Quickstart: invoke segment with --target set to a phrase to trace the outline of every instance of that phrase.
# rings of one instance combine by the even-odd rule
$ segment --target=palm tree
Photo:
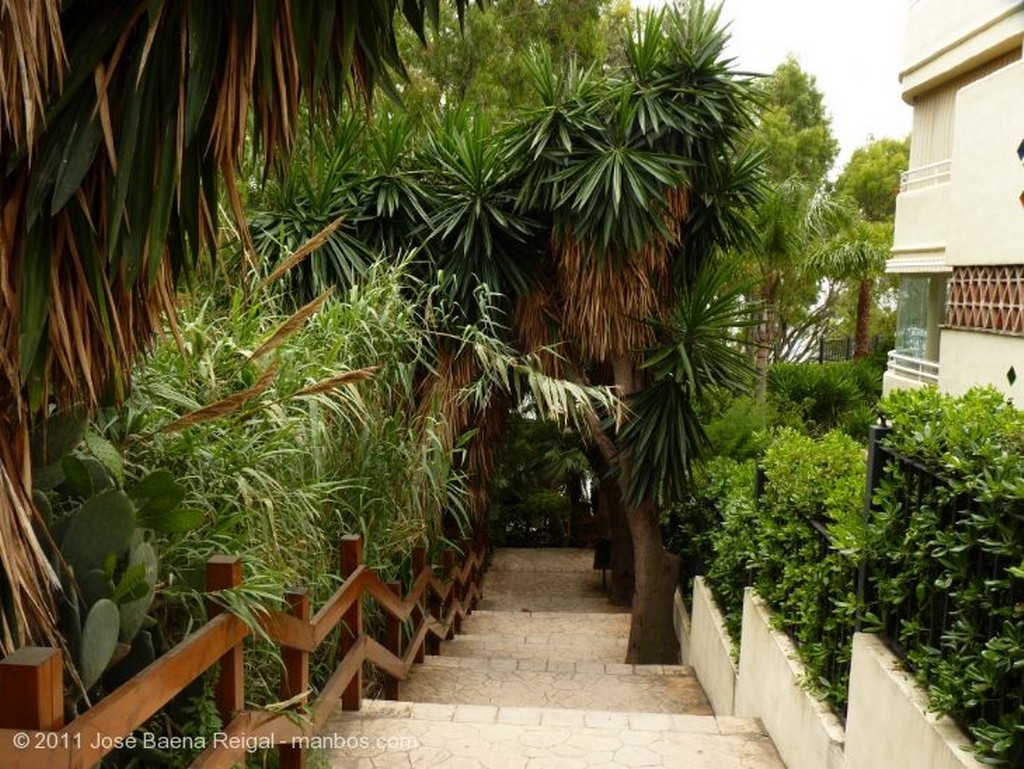
[[[700,435],[691,406],[703,382],[714,381],[724,370],[699,361],[708,350],[698,345],[682,369],[659,370],[657,363],[673,356],[649,357],[670,336],[678,303],[711,304],[723,287],[701,277],[700,265],[711,260],[716,242],[725,243],[746,233],[737,210],[757,197],[756,164],[737,150],[751,121],[749,80],[734,73],[722,55],[726,37],[719,24],[719,12],[696,2],[639,16],[627,50],[627,71],[615,78],[571,69],[559,78],[543,56],[534,64],[533,75],[542,106],[529,115],[529,130],[520,130],[515,152],[524,166],[520,205],[551,220],[543,283],[536,284],[520,305],[519,323],[530,343],[558,341],[565,345],[565,367],[580,380],[612,383],[627,400],[634,414],[616,436],[594,420],[590,431],[609,472],[615,471],[633,541],[635,584],[628,661],[657,662],[673,660],[677,653],[671,622],[671,597],[679,562],[663,550],[659,521],[660,505],[677,498],[685,483],[686,469],[700,448]],[[728,323],[715,328],[721,344],[728,338]],[[689,342],[669,345],[687,351]],[[681,370],[690,372],[685,380],[676,379]]]
[[[870,353],[870,317],[873,304],[873,292],[875,280],[883,273],[892,237],[892,224],[888,222],[873,222],[857,219],[838,235],[811,254],[808,263],[810,267],[825,277],[852,282],[857,286],[857,299],[855,315],[854,358],[865,358]]]
[[[88,3],[81,0],[0,0],[0,169],[0,349],[0,398],[6,406],[0,422],[0,577],[0,652],[34,640],[57,641],[49,596],[57,581],[34,533],[27,435],[30,422],[56,405],[93,404],[122,397],[128,387],[130,366],[173,310],[174,286],[194,269],[201,254],[216,247],[219,175],[235,218],[244,231],[241,197],[236,185],[237,167],[250,129],[265,166],[289,150],[304,104],[315,115],[329,114],[349,93],[370,96],[377,84],[391,91],[402,67],[395,40],[398,0],[373,0],[357,3],[156,2]],[[402,2],[402,11],[422,38],[425,19],[437,15],[437,2]],[[470,0],[453,0],[461,15]]]
[[[852,213],[845,201],[824,191],[816,191],[807,183],[793,177],[771,187],[754,210],[756,234],[742,251],[753,266],[757,288],[755,298],[759,307],[759,321],[753,332],[755,383],[755,399],[760,403],[765,402],[768,367],[779,340],[782,314],[786,292],[803,292],[812,298],[818,293],[819,274],[810,256],[821,249],[821,245],[849,225]]]

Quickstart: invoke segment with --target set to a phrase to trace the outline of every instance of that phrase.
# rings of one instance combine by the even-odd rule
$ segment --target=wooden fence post
[[[239,642],[219,659],[219,675],[215,688],[215,701],[225,729],[236,714],[244,708],[243,643]],[[239,556],[218,555],[208,559],[206,566],[206,591],[211,592],[237,587],[242,583],[241,560]],[[226,610],[214,601],[207,599],[206,604],[208,617],[213,618]]]
[[[363,635],[362,593],[359,594],[342,618],[343,624],[340,635],[339,646],[339,658],[343,659]],[[341,577],[346,580],[361,565],[363,542],[362,537],[355,535],[347,535],[342,538],[340,547],[341,563]],[[361,665],[352,680],[342,693],[342,710],[359,710],[361,706],[362,684],[362,667]]]
[[[459,629],[458,615],[451,612],[455,601],[459,596],[458,579],[453,575],[454,567],[454,552],[450,549],[444,549],[442,561],[444,575],[449,584],[449,591],[444,603],[444,609],[443,616],[450,619],[448,630],[446,634],[446,640],[453,640]]]
[[[478,578],[477,567],[474,562],[469,569],[466,581],[463,586],[463,600],[468,600],[465,609],[466,614],[468,617],[476,606],[476,598],[474,588]],[[463,554],[464,562],[474,561],[475,555],[474,540],[470,538],[465,538],[461,543]],[[461,632],[461,622],[458,628],[458,632]]]
[[[402,658],[401,643],[402,623],[396,618],[386,612],[385,637],[385,647],[393,654],[400,659]],[[399,683],[400,679],[385,672],[384,677],[384,699],[399,700]],[[390,581],[385,584],[392,593],[401,599],[402,585],[400,581]]]
[[[62,658],[58,649],[37,647],[23,647],[0,661],[0,728],[56,731],[64,727],[64,716]]]
[[[426,617],[425,607],[430,593],[429,585],[411,612],[413,634],[417,634]],[[412,553],[412,583],[416,584],[426,567],[426,552],[424,547],[416,547]],[[424,644],[419,645],[415,653],[414,662],[418,664],[423,663],[425,656]]]
[[[427,607],[430,614],[438,625],[443,622],[444,614],[444,608],[445,602],[433,593],[432,589],[427,590]],[[439,639],[434,634],[428,634],[426,640],[426,654],[435,655],[439,655]]]
[[[282,650],[283,673],[279,692],[282,700],[286,701],[298,697],[309,690],[309,655],[305,651],[285,646]],[[304,588],[293,588],[285,591],[285,599],[288,605],[289,614],[307,622],[310,617],[310,604],[309,591]],[[304,769],[306,762],[306,751],[299,745],[281,745],[279,749],[279,769]]]

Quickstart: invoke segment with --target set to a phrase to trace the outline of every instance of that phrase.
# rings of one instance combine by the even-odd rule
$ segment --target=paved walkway
[[[347,740],[346,747],[329,753],[331,766],[361,769],[392,767],[437,767],[444,769],[599,769],[617,767],[684,767],[688,769],[785,769],[757,720],[715,717],[691,669],[678,665],[624,665],[630,615],[606,603],[599,573],[591,570],[591,550],[498,550],[486,575],[480,608],[462,622],[462,635],[442,645],[441,654],[414,668],[401,690],[401,701],[365,701],[360,713],[337,711],[325,733]]]

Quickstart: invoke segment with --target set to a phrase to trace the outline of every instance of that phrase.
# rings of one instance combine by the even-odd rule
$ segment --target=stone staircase
[[[691,669],[680,665],[624,665],[630,615],[606,604],[599,574],[591,571],[589,550],[500,550],[487,574],[480,608],[462,622],[462,635],[441,645],[441,656],[428,656],[401,686],[401,701],[366,700],[358,713],[337,711],[324,732],[345,744],[327,753],[332,767],[411,767],[540,769],[618,767],[685,767],[689,769],[785,769],[769,739],[755,720],[715,717]]]

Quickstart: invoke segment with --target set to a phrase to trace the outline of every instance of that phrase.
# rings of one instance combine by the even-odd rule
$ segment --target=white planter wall
[[[732,661],[730,640],[720,612],[703,578],[695,579],[692,613],[688,614],[677,592],[675,617],[683,664],[692,665],[717,715],[759,718],[789,769],[984,769],[969,750],[970,739],[948,718],[928,713],[926,696],[877,636],[858,633],[854,639],[846,729],[829,707],[800,686],[806,672],[788,635],[772,628],[771,611],[752,589],[746,591],[738,668]]]

